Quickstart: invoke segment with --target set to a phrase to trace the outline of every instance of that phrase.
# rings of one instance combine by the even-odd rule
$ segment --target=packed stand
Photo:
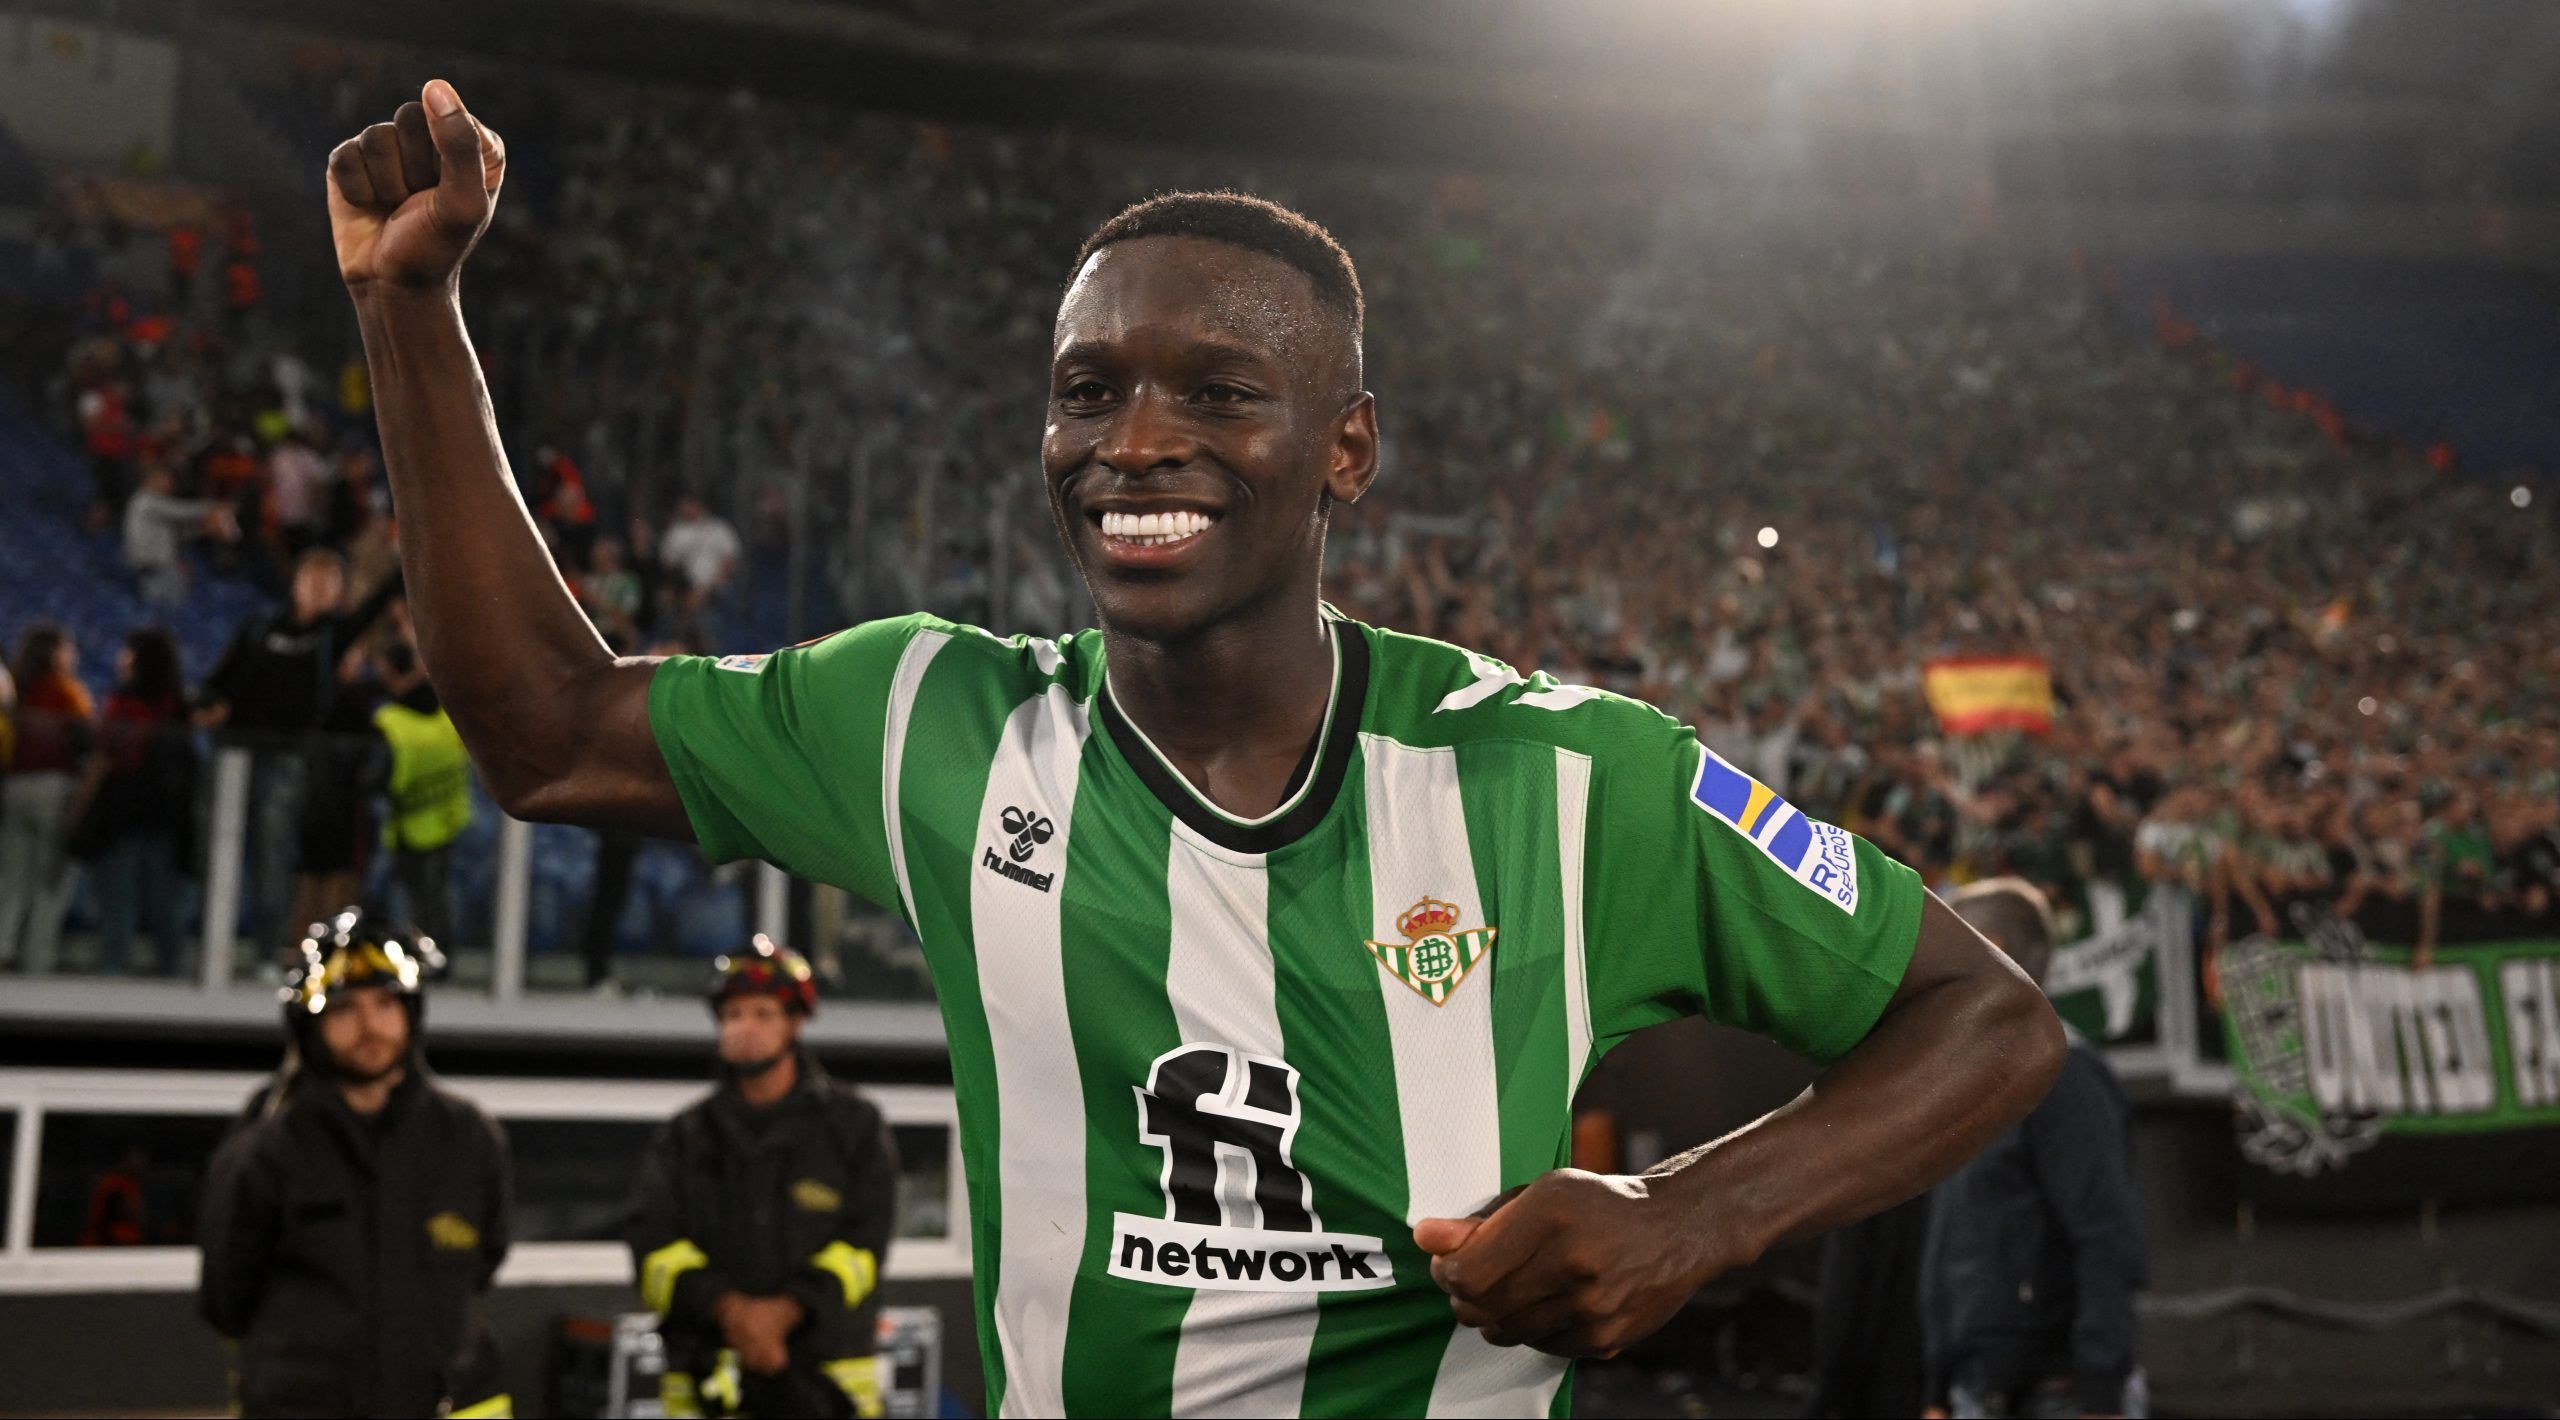
[[[2560,656],[2550,503],[2457,474],[2219,352],[2170,312],[2142,326],[2103,270],[1952,237],[1848,237],[1735,214],[1715,198],[1508,179],[1385,175],[931,125],[740,95],[691,94],[503,70],[454,76],[511,142],[509,192],[466,280],[465,301],[530,508],[600,629],[630,650],[726,647],[738,624],[775,637],[917,606],[1007,630],[1058,631],[1087,613],[1049,534],[1032,451],[1062,254],[1121,203],[1172,186],[1239,185],[1327,221],[1361,262],[1388,463],[1375,494],[1333,520],[1330,596],[1350,613],[1654,702],[1807,812],[1849,824],[1942,885],[2013,872],[2045,886],[2082,929],[2164,882],[2195,893],[2209,938],[2300,930],[2294,909],[2353,917],[2377,940],[2410,943],[2560,931]],[[303,548],[344,549],[363,581],[390,574],[390,539],[353,350],[245,354],[215,315],[147,343],[90,312],[67,366],[93,456],[132,465],[99,481],[139,540],[135,575],[180,595],[164,547],[199,541],[282,590]],[[339,136],[391,111],[423,69],[383,52],[302,45],[242,66],[289,132]],[[1949,735],[1922,693],[1928,663],[1985,652],[2042,659],[2059,705],[2047,734]],[[796,625],[746,616],[784,568],[819,593]],[[388,664],[358,678],[388,695],[402,674]]]

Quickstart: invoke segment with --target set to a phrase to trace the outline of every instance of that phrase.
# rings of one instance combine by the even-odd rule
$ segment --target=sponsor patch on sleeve
[[[1848,831],[1803,815],[1781,797],[1701,744],[1700,764],[1688,797],[1702,810],[1740,834],[1798,882],[1854,917],[1859,895],[1853,840]]]
[[[769,653],[727,655],[720,657],[715,664],[718,669],[748,674],[759,673],[770,658]]]

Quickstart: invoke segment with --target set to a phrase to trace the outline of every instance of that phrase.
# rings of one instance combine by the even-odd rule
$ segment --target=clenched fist
[[[1701,1284],[1742,1259],[1733,1241],[1698,1223],[1699,1212],[1671,1178],[1605,1176],[1569,1169],[1553,1171],[1501,1198],[1474,1218],[1423,1218],[1413,1232],[1418,1246],[1432,1255],[1431,1276],[1451,1296],[1456,1318],[1498,1346],[1524,1345],[1563,1357],[1607,1357],[1661,1327]]]
[[[403,104],[388,123],[376,123],[332,151],[328,164],[328,207],[341,277],[359,300],[373,294],[449,289],[461,265],[488,224],[505,173],[504,141],[469,114],[451,85],[440,79],[425,84],[420,100]]]

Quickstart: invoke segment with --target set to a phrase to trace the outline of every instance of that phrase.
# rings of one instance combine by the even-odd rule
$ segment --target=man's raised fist
[[[341,276],[355,296],[447,289],[490,218],[504,176],[505,148],[501,138],[470,115],[452,86],[439,78],[425,84],[420,100],[402,104],[390,122],[373,124],[332,151],[328,164],[328,206]]]

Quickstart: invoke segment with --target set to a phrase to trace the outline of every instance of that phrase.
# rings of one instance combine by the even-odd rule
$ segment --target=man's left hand
[[[1433,1255],[1431,1276],[1452,1297],[1456,1318],[1501,1346],[1522,1345],[1566,1357],[1607,1357],[1660,1328],[1703,1283],[1741,1259],[1738,1251],[1703,1227],[1671,1177],[1610,1176],[1568,1169],[1551,1172],[1498,1200],[1477,1218],[1423,1218],[1413,1230],[1416,1244]]]

